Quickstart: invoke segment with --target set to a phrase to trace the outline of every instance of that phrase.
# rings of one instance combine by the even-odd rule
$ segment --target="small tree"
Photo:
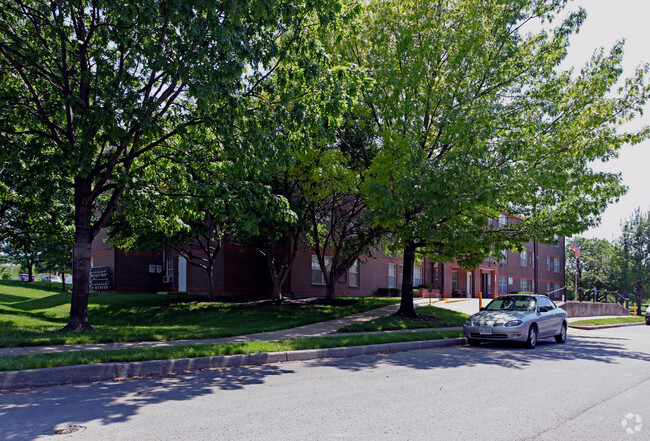
[[[632,216],[623,223],[622,228],[622,234],[619,240],[619,246],[622,254],[623,262],[622,275],[626,287],[635,293],[639,306],[643,303],[644,295],[647,295],[648,286],[650,286],[650,212],[642,213],[638,208]]]
[[[619,272],[616,246],[605,239],[590,239],[577,237],[576,239],[580,253],[579,263],[580,261],[579,285],[585,288],[595,288],[599,290],[618,291],[621,289],[617,280]],[[572,240],[566,242],[565,258],[565,266],[566,280],[572,283],[575,279],[576,273],[576,258],[572,249],[574,242]]]

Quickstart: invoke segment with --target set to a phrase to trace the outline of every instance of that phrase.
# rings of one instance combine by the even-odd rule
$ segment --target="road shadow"
[[[105,425],[127,421],[139,412],[143,407],[159,403],[174,401],[181,402],[203,396],[241,389],[262,384],[270,377],[294,373],[289,367],[282,364],[247,368],[236,368],[132,381],[96,383],[92,384],[42,388],[29,391],[0,394],[0,440],[32,440],[44,435],[53,435],[55,426],[69,424],[82,426],[91,421],[99,421]]]
[[[146,406],[173,401],[182,402],[210,395],[235,391],[264,384],[269,378],[297,373],[290,363],[265,366],[235,368],[132,381],[96,383],[92,384],[44,388],[21,392],[0,394],[0,440],[30,440],[52,433],[54,427],[61,424],[82,425],[98,421],[104,425],[125,422],[136,415]],[[584,336],[572,336],[566,344],[557,344],[552,340],[544,340],[532,351],[516,345],[487,344],[477,347],[464,346],[334,359],[315,360],[305,363],[309,367],[327,367],[349,371],[361,371],[388,364],[412,369],[429,370],[449,369],[484,365],[523,370],[534,363],[542,361],[560,361],[585,360],[609,364],[619,363],[621,359],[631,359],[650,363],[650,353],[628,349],[628,339],[603,336],[596,338]]]
[[[650,362],[650,353],[631,350],[623,346],[625,339],[606,337],[593,338],[580,336],[570,338],[565,344],[557,344],[552,339],[539,341],[537,348],[530,350],[519,345],[502,343],[485,343],[477,347],[465,346],[406,352],[340,359],[329,359],[310,362],[311,366],[323,366],[334,367],[338,369],[355,371],[373,368],[380,364],[392,364],[409,368],[430,370],[485,365],[517,369],[523,369],[538,361],[586,360],[609,364],[618,363],[621,358]]]

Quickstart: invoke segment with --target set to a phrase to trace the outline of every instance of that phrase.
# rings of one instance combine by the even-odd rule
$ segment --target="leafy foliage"
[[[650,286],[650,212],[642,213],[638,208],[630,218],[626,220],[622,227],[622,234],[619,241],[620,254],[622,258],[622,262],[621,269],[623,286],[636,294],[638,304],[643,304],[643,298],[648,296],[648,289]]]
[[[393,231],[392,243],[404,250],[403,314],[414,315],[411,296],[412,268],[416,250],[442,262],[453,260],[471,268],[496,251],[517,248],[526,241],[552,242],[554,235],[570,235],[592,226],[605,206],[624,192],[619,176],[591,171],[590,161],[613,157],[623,143],[641,140],[646,133],[619,133],[620,125],[639,113],[648,93],[645,66],[628,79],[617,95],[609,93],[621,75],[622,44],[616,45],[609,54],[597,51],[590,62],[575,76],[559,69],[571,37],[586,18],[583,9],[571,14],[554,29],[525,34],[524,27],[529,21],[549,22],[565,8],[565,1],[499,1],[487,3],[473,0],[432,2],[416,1],[369,1],[354,26],[339,42],[341,57],[360,66],[374,81],[361,100],[375,122],[380,138],[378,154],[368,172],[365,189],[377,223]],[[489,223],[503,212],[523,220],[503,228]]]
[[[27,172],[44,190],[48,181],[65,188],[74,200],[74,285],[68,329],[89,329],[87,310],[91,242],[116,209],[124,191],[140,178],[149,162],[136,160],[146,153],[163,156],[177,137],[192,127],[204,125],[223,109],[238,108],[237,98],[252,94],[274,69],[275,64],[290,45],[302,46],[302,30],[313,23],[332,23],[341,6],[334,1],[208,0],[196,2],[164,2],[149,0],[128,4],[112,2],[20,0],[5,0],[0,9],[0,115],[0,157],[34,159],[31,167],[21,160],[7,161],[0,190],[2,195],[14,199],[25,192],[19,185],[27,180]]]

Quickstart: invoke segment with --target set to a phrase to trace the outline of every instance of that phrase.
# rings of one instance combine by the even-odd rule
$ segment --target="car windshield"
[[[486,310],[496,310],[519,311],[535,311],[536,305],[536,299],[531,296],[505,296],[494,299],[491,303],[487,305]]]

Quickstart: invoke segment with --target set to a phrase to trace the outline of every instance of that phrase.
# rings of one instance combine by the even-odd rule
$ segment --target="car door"
[[[557,320],[553,305],[546,297],[539,297],[537,307],[538,315],[538,320],[539,334],[540,338],[549,337],[555,335],[555,324]]]

